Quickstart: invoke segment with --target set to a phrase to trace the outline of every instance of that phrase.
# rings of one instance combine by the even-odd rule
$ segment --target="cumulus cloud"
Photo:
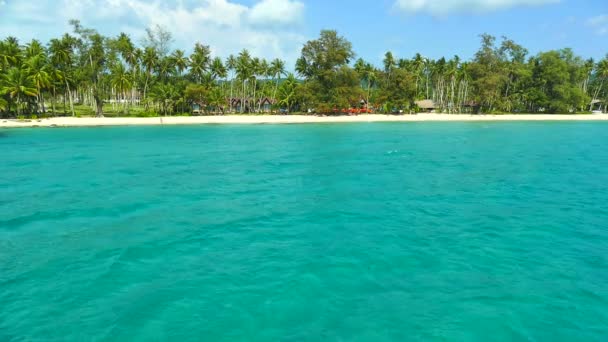
[[[39,0],[35,2],[25,1],[8,2],[0,15],[0,31],[15,31],[15,35],[22,33],[27,38],[42,38],[35,35],[35,31],[52,31],[53,36],[58,36],[70,28],[66,25],[69,19],[79,19],[85,27],[91,27],[107,35],[114,35],[121,31],[130,34],[136,42],[144,35],[145,28],[159,24],[172,32],[175,41],[174,48],[191,49],[195,42],[199,42],[210,45],[214,55],[227,56],[247,47],[255,56],[284,58],[291,63],[295,61],[305,37],[300,33],[305,9],[304,4],[297,0],[257,0],[251,5],[244,5],[233,0],[174,0],[170,1],[152,0]],[[29,27],[31,31],[18,28]]]
[[[528,6],[541,5],[559,2],[561,0],[396,0],[395,7],[399,10],[408,13],[427,13],[433,15],[445,15],[453,13],[475,13],[488,12],[520,6]]]
[[[588,26],[589,26],[594,29],[597,34],[602,35],[608,35],[608,14],[604,14],[606,15],[601,15],[590,18],[587,22]]]
[[[263,0],[254,5],[249,14],[249,18],[252,23],[263,25],[270,24],[274,25],[279,24],[285,25],[288,24],[298,23],[303,20],[304,4],[298,1],[282,0]]]

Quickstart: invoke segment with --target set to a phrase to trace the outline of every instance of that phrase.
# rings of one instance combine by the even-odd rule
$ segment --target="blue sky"
[[[44,41],[70,30],[66,22],[71,18],[79,18],[84,26],[95,28],[105,35],[115,35],[122,31],[127,32],[137,41],[141,38],[146,27],[157,24],[164,26],[174,33],[174,47],[189,51],[196,41],[211,45],[214,54],[224,57],[245,47],[260,57],[280,57],[293,64],[303,43],[316,37],[321,29],[335,29],[351,41],[358,56],[380,65],[383,54],[389,50],[400,57],[411,57],[417,52],[432,58],[458,55],[468,60],[479,47],[478,35],[485,32],[498,36],[506,36],[525,46],[534,54],[540,51],[570,47],[584,57],[600,58],[608,54],[608,1],[602,0],[333,0],[119,0],[0,0],[0,36],[14,35],[24,41],[36,38]]]

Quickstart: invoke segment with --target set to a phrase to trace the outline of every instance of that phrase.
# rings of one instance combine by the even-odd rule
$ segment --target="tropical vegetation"
[[[598,61],[577,56],[571,49],[542,52],[532,56],[524,47],[507,38],[500,39],[486,34],[481,35],[481,47],[470,61],[458,57],[433,59],[417,54],[411,58],[399,58],[390,52],[386,52],[381,67],[357,57],[351,43],[335,31],[323,30],[317,39],[309,41],[304,45],[291,74],[283,59],[268,60],[254,56],[247,50],[223,59],[213,55],[209,46],[196,42],[190,54],[183,50],[171,50],[172,34],[161,27],[150,28],[140,44],[136,44],[129,35],[122,33],[115,37],[106,37],[72,19],[73,32],[51,40],[46,45],[37,40],[21,44],[14,36],[0,40],[0,116],[5,117],[80,115],[150,116],[154,115],[254,113],[266,112],[279,113],[293,112],[335,114],[350,112],[411,113],[421,110],[434,110],[447,113],[582,113],[600,109],[605,111],[608,104],[608,56]]]

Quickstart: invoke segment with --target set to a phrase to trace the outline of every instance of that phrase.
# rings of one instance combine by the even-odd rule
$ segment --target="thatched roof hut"
[[[436,109],[437,107],[434,102],[435,101],[428,99],[424,99],[426,100],[415,101],[416,106],[420,108],[422,110],[430,112]]]

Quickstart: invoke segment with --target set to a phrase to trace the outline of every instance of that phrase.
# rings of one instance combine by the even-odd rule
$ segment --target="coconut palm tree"
[[[416,98],[420,97],[419,96],[419,88],[420,80],[422,77],[425,67],[426,60],[420,53],[416,53],[412,62],[413,64],[414,73],[416,80]]]
[[[64,98],[64,105],[65,103],[65,98],[68,98],[72,115],[75,116],[71,91],[70,86],[71,75],[73,66],[74,53],[75,39],[67,34],[66,34],[60,39],[52,39],[50,43],[49,50],[51,58],[51,62],[62,72],[62,78],[65,83],[66,96]],[[65,105],[64,107],[64,113],[65,111]]]
[[[136,48],[132,41],[130,37],[124,33],[121,33],[117,40],[118,45],[118,49],[122,58],[126,62],[129,67],[131,75],[132,84],[131,95],[131,105],[133,105],[135,101],[135,96],[137,85],[136,83],[138,70],[140,65],[140,61],[142,57],[142,50]]]
[[[290,112],[295,102],[296,92],[298,84],[296,79],[294,75],[290,73],[282,84],[279,88],[278,93],[278,101],[277,103],[281,106],[287,107],[287,111]]]
[[[449,81],[449,87],[447,97],[446,95],[447,103],[448,113],[454,113],[455,111],[456,102],[455,98],[456,92],[456,83],[458,70],[458,66],[460,63],[460,59],[458,56],[454,56],[454,58],[448,61],[445,72],[445,76]]]
[[[256,68],[254,71],[256,76],[257,76],[254,80],[254,105],[256,101],[256,97],[257,81],[257,77],[261,78],[265,78],[268,77],[270,68],[269,64],[266,59],[258,59],[257,66],[256,64]],[[262,96],[260,96],[260,100],[256,102],[258,102],[258,107],[257,112],[261,111],[261,102]],[[262,82],[262,89],[260,89],[260,94],[264,88]]]
[[[4,95],[8,95],[10,100],[15,102],[17,106],[17,115],[21,115],[21,110],[22,102],[30,98],[35,98],[37,95],[37,90],[35,85],[31,79],[28,76],[27,71],[21,68],[11,67],[3,78],[3,81],[0,86],[0,94]],[[10,102],[9,104],[9,111],[10,109]]]
[[[252,96],[250,106],[250,111],[253,109],[255,112],[256,86],[257,88],[257,76],[260,74],[261,70],[261,60],[257,57],[253,57],[250,62],[249,65],[249,74],[248,72],[250,82],[253,83],[252,88]]]
[[[203,79],[203,75],[209,70],[210,58],[210,50],[209,46],[203,45],[199,43],[196,43],[193,52],[190,56],[190,73],[195,80],[201,85]]]
[[[174,64],[179,76],[181,76],[182,75],[184,70],[188,67],[188,63],[189,61],[187,57],[185,55],[184,51],[177,49],[179,50],[175,50],[171,56],[171,58]]]
[[[8,107],[8,103],[4,98],[0,97],[0,111],[5,111]]]
[[[386,51],[385,57],[383,61],[384,68],[384,72],[386,73],[387,80],[386,78],[387,85],[389,81],[390,82],[391,77],[396,65],[395,59],[392,53],[393,52],[388,51],[387,53]]]
[[[227,71],[221,59],[222,58],[217,57],[212,60],[210,67],[210,70],[212,77],[213,80],[215,80],[227,77]]]
[[[593,98],[592,100],[596,100],[597,100],[600,95],[601,94],[606,80],[608,80],[608,54],[604,59],[598,62],[596,66],[596,77],[600,80],[600,84],[599,85],[596,89],[594,93]],[[593,101],[592,102],[590,106],[590,111],[593,107]]]
[[[34,39],[32,41],[25,46],[24,53],[24,57],[27,59],[34,57],[34,56],[43,55],[45,52],[43,45],[38,40]]]
[[[44,54],[37,54],[30,58],[25,61],[24,66],[29,78],[35,85],[38,98],[37,104],[39,105],[38,111],[45,112],[44,95],[42,90],[50,88],[51,82],[51,78],[49,70],[49,66],[46,62],[46,58]]]
[[[121,62],[116,62],[111,68],[111,75],[110,82],[112,87],[116,89],[117,94],[121,94],[124,104],[125,110],[127,107],[126,94],[132,87],[132,81],[131,76],[128,72],[125,67]]]
[[[253,72],[252,61],[251,56],[247,49],[243,49],[239,54],[237,60],[236,70],[237,76],[242,83],[241,104],[241,112],[245,112],[246,86],[247,82],[251,79]]]
[[[217,112],[221,112],[223,115],[224,111],[225,97],[223,92],[221,88],[216,86],[212,88],[208,95],[208,104],[214,108],[216,113]]]
[[[142,55],[142,64],[146,74],[144,88],[143,98],[146,99],[149,83],[152,76],[152,71],[156,68],[159,61],[159,57],[157,51],[152,47],[146,47]]]
[[[169,114],[174,108],[176,103],[180,100],[180,94],[177,89],[173,84],[169,83],[160,83],[153,87],[150,93],[150,99],[159,105],[161,113],[165,115]]]
[[[237,64],[237,61],[233,54],[231,55],[227,58],[226,63],[226,67],[231,74],[230,79],[230,101],[229,99],[230,105],[229,103],[230,109],[231,114],[233,110],[232,106],[233,94],[233,88],[235,73],[236,68]]]
[[[21,60],[21,52],[18,43],[17,39],[13,37],[7,37],[5,40],[0,42],[0,70],[5,70],[11,67],[19,65]]]
[[[176,72],[176,65],[174,59],[170,57],[163,57],[159,62],[157,65],[157,69],[158,77],[162,82],[166,82],[168,79],[170,75],[174,75]]]
[[[57,96],[57,89],[61,90],[61,87],[65,86],[63,72],[59,69],[50,66],[49,70],[50,82],[50,88],[52,91],[52,95],[51,99],[53,116],[56,114],[56,108],[55,104]]]
[[[272,61],[270,66],[270,70],[272,74],[272,76],[275,80],[275,86],[272,97],[276,100],[276,96],[279,84],[280,77],[285,74],[285,62],[277,58]]]
[[[355,69],[359,74],[361,78],[361,83],[365,82],[367,89],[367,94],[366,102],[369,107],[370,98],[371,94],[371,88],[377,77],[377,73],[375,69],[371,63],[367,63],[362,59],[358,59],[355,64]]]

